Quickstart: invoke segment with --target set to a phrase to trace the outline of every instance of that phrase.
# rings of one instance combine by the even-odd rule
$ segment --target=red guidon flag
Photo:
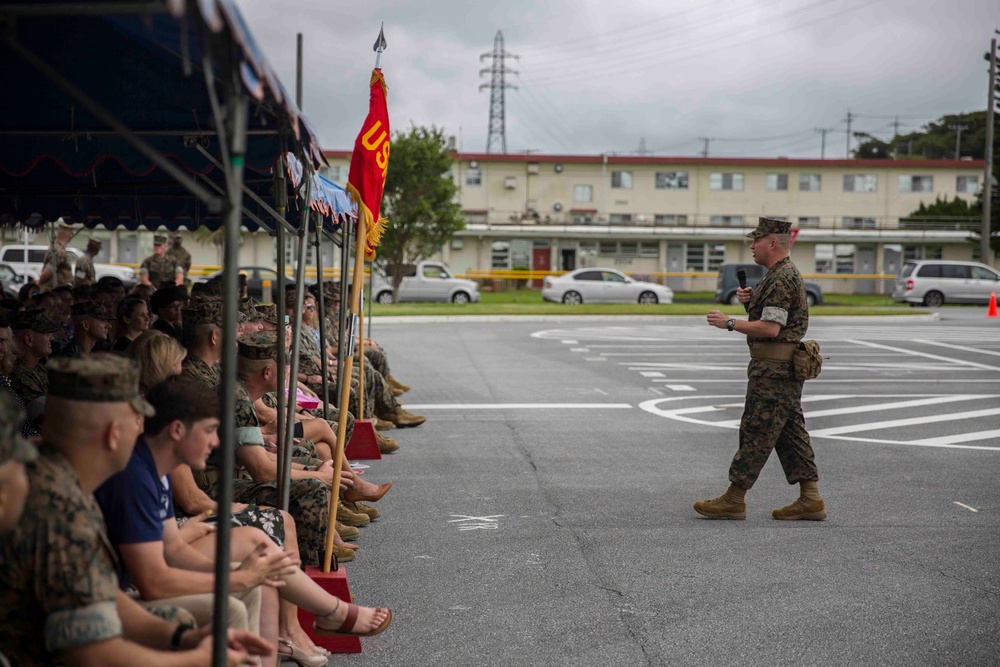
[[[370,109],[355,143],[350,166],[347,190],[358,205],[358,225],[365,224],[366,236],[366,260],[372,260],[375,256],[375,250],[386,227],[387,220],[379,215],[390,155],[390,129],[386,99],[387,89],[381,70],[376,68],[372,73],[370,84]]]

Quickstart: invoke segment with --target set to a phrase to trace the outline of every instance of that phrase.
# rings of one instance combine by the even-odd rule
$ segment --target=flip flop
[[[326,635],[348,635],[362,637],[369,637],[377,635],[385,631],[389,626],[393,619],[392,611],[387,609],[388,614],[384,621],[378,626],[367,632],[355,632],[354,628],[358,618],[359,612],[359,606],[351,603],[343,603],[347,604],[348,612],[344,622],[337,628],[326,626],[321,623],[321,618],[317,617],[313,625],[314,630],[317,634]]]

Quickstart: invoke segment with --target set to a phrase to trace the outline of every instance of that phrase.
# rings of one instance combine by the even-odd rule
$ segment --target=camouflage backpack
[[[817,341],[813,340],[806,340],[800,342],[793,356],[794,377],[801,381],[814,379],[820,375],[823,359],[820,352],[820,347]]]

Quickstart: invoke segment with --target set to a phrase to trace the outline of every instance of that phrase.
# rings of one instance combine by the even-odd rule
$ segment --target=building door
[[[576,248],[563,248],[561,251],[561,270],[566,271],[573,271],[576,267]]]
[[[873,246],[862,246],[858,245],[856,249],[855,262],[855,272],[859,274],[872,275],[875,271],[875,266],[876,248]],[[876,294],[878,280],[866,278],[856,280],[854,293],[859,294],[864,294],[869,295]]]
[[[683,244],[676,244],[672,243],[667,245],[667,262],[666,269],[667,273],[676,273],[685,271],[685,248]],[[676,277],[668,276],[666,279],[666,285],[676,291],[684,291],[684,277]]]
[[[547,271],[551,270],[551,255],[549,247],[532,247],[532,271]],[[536,280],[531,280],[530,284],[532,288],[542,288],[542,280],[538,279]]]

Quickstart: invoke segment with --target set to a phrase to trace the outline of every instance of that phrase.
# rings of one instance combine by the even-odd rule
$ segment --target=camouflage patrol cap
[[[204,298],[193,306],[187,307],[182,310],[183,321],[187,325],[199,325],[210,324],[223,327],[223,304],[220,299],[210,298]]]
[[[253,322],[265,319],[264,315],[258,310],[256,301],[251,298],[246,298],[241,300],[239,310],[240,314],[244,316],[246,322]]]
[[[28,463],[37,459],[37,451],[34,445],[23,438],[20,433],[19,426],[23,417],[17,404],[7,392],[0,392],[0,467],[11,460]]]
[[[757,228],[750,232],[746,237],[750,239],[755,239],[774,234],[789,234],[792,222],[788,221],[764,217],[760,217]]]
[[[153,238],[153,242],[154,246],[157,245],[162,245],[166,244],[167,240],[166,236],[162,234],[156,234]]]
[[[237,339],[239,356],[249,360],[277,360],[277,336],[275,331],[261,331],[242,336]]]
[[[47,317],[45,311],[39,308],[30,308],[18,311],[9,316],[10,323],[13,330],[30,330],[39,333],[55,333],[62,329]]]
[[[118,318],[108,310],[103,302],[93,301],[89,300],[75,303],[71,307],[71,311],[74,318],[78,317],[89,316],[108,321],[113,321]]]
[[[88,240],[88,246],[92,246],[99,249],[102,245],[102,239],[95,237],[90,237]]]
[[[80,359],[66,358],[51,359],[47,364],[48,380],[48,396],[80,401],[105,403],[128,402],[136,411],[145,416],[155,416],[155,409],[139,395],[139,367],[132,359],[109,353],[95,353]]]
[[[277,308],[276,304],[269,304],[265,305],[257,306],[257,310],[265,321],[276,326],[278,323]]]

